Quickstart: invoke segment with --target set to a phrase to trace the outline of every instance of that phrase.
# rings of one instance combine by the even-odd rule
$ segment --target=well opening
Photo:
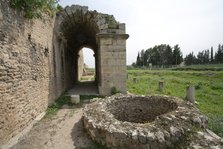
[[[152,96],[147,96],[125,95],[119,94],[121,95],[116,95],[102,99],[95,99],[96,101],[90,104],[86,105],[83,111],[83,118],[84,126],[87,131],[92,139],[97,142],[102,144],[106,144],[107,148],[129,148],[127,149],[144,148],[156,149],[159,148],[176,148],[176,143],[182,143],[194,127],[205,128],[207,125],[207,119],[194,107],[189,103],[174,97],[156,95]]]
[[[116,119],[120,121],[124,121],[136,123],[144,123],[151,122],[155,120],[157,116],[170,112],[176,109],[177,107],[177,103],[162,97],[156,98],[158,97],[152,96],[154,97],[131,97],[120,99],[108,104],[108,111],[112,113]]]

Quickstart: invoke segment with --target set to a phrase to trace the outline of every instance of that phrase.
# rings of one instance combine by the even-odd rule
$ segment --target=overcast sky
[[[213,46],[215,51],[219,43],[223,44],[223,0],[107,0],[60,0],[60,4],[64,7],[68,5],[76,4],[88,6],[89,10],[96,10],[103,13],[113,14],[117,21],[122,23],[126,23],[126,32],[131,36],[127,41],[127,64],[132,64],[136,59],[137,53],[142,49],[147,49],[159,44],[169,44],[172,46],[179,44],[184,56],[193,51],[196,55],[198,51],[207,49]],[[90,62],[86,62],[91,66]]]

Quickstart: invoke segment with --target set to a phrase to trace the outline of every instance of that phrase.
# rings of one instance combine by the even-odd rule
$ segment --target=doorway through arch
[[[126,65],[126,39],[130,36],[125,33],[125,24],[116,21],[113,15],[104,14],[99,12],[95,11],[88,10],[88,8],[84,6],[73,5],[65,8],[61,13],[57,15],[56,22],[54,38],[55,64],[54,68],[56,81],[55,85],[56,91],[58,94],[63,91],[72,89],[78,92],[77,85],[80,89],[82,84],[90,83],[90,80],[92,81],[93,88],[97,90],[95,94],[107,95],[111,94],[111,90],[115,88],[122,93],[126,93],[126,78],[127,74]],[[84,66],[84,58],[88,59],[93,57],[95,63],[94,72],[94,78],[92,79],[87,80],[83,77],[87,74],[88,76],[88,71],[86,71],[87,65]],[[85,48],[89,48],[87,49],[94,53],[89,57],[83,53]],[[83,90],[87,90],[90,85],[86,85]],[[59,61],[60,55],[62,56],[61,61]],[[63,62],[63,68],[61,65]],[[88,94],[92,94],[89,91]],[[91,64],[89,67],[92,68]]]
[[[78,66],[79,70],[78,75],[78,82],[95,82],[96,78],[96,75],[95,54],[93,50],[89,48],[85,47],[84,47],[79,51]]]

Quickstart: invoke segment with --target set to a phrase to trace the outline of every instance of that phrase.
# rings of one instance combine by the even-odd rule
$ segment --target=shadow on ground
[[[76,146],[76,149],[92,149],[94,148],[94,144],[90,137],[85,130],[83,126],[83,123],[82,118],[76,123],[75,124],[72,130],[71,135],[73,142],[74,146]]]

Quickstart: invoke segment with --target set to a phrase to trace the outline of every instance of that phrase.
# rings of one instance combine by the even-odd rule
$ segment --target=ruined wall
[[[14,10],[10,9],[6,0],[1,0],[0,3],[0,147],[30,124],[38,115],[45,111],[48,105],[56,96],[53,87],[55,83],[54,79],[56,75],[53,75],[53,59],[52,50],[53,28],[54,23],[53,18],[45,18],[44,21],[40,20],[35,20],[29,21],[23,18],[23,14]]]

